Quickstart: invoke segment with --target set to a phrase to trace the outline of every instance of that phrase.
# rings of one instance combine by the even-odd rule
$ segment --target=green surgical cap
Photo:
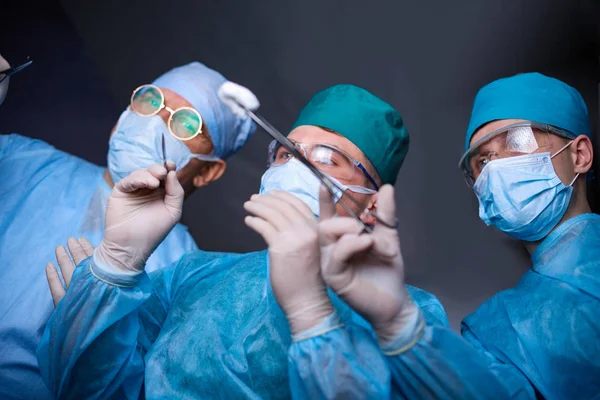
[[[317,93],[301,111],[292,129],[305,125],[316,126],[332,130],[347,138],[359,148],[373,165],[383,183],[394,184],[409,147],[409,135],[404,125],[401,115],[389,104],[362,88],[352,85],[343,84],[334,86]]]
[[[537,73],[524,73],[492,82],[480,89],[475,99],[465,141],[465,150],[468,150],[472,136],[479,128],[491,121],[505,119],[522,119],[550,125],[566,130],[574,137],[583,134],[590,136],[591,132],[587,108],[581,94],[574,88],[559,80]]]

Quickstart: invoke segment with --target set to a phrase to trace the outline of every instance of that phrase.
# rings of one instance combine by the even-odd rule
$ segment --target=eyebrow
[[[318,145],[330,147],[334,149],[339,151],[341,153],[350,157],[354,159],[355,157],[352,156],[342,149],[336,145],[327,143],[306,143],[304,144],[314,145]],[[294,144],[302,144],[305,142],[300,142],[292,139],[288,139]],[[277,144],[281,145],[279,142]]]

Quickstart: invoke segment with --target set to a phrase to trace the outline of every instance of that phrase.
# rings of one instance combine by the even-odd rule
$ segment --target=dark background
[[[445,305],[453,326],[490,295],[514,284],[530,262],[521,245],[486,226],[478,219],[476,200],[456,166],[461,154],[472,101],[478,88],[491,80],[521,72],[537,71],[560,78],[581,91],[588,105],[594,133],[598,133],[598,2],[594,0],[432,1],[402,1],[314,0],[216,1],[84,0],[4,2],[0,10],[0,53],[14,65],[29,54],[35,63],[11,81],[7,100],[0,108],[0,132],[16,132],[48,141],[59,148],[105,166],[109,132],[127,103],[132,90],[140,84],[147,83],[169,68],[197,59],[253,90],[262,102],[261,112],[283,131],[289,128],[301,108],[315,92],[335,83],[357,83],[393,104],[403,115],[411,135],[411,148],[396,185],[402,244],[410,283],[435,293]],[[244,252],[264,248],[263,241],[244,226],[242,203],[257,190],[266,165],[267,135],[258,131],[245,149],[229,163],[224,178],[193,195],[185,204],[184,220],[202,249]],[[600,198],[596,185],[591,194],[593,200]]]

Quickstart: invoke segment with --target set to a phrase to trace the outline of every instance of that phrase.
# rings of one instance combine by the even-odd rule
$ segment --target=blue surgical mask
[[[273,190],[284,191],[289,193],[297,197],[305,203],[311,210],[315,216],[319,217],[319,193],[321,182],[306,166],[294,158],[281,165],[271,166],[263,175],[261,181],[260,194],[266,194]],[[348,185],[343,184],[333,177],[328,177],[338,186],[334,190],[335,194],[334,199],[335,204],[339,201],[345,191],[349,190],[357,193],[368,194],[375,194],[377,191],[366,188],[360,186]]]
[[[552,162],[552,158],[560,153],[572,143],[569,143],[553,156],[549,153],[539,153],[495,160],[486,165],[474,185],[474,189],[479,201],[479,216],[488,226],[492,225],[514,238],[525,241],[536,241],[546,237],[558,223],[567,210],[573,190],[572,185],[579,175],[578,173],[569,186],[565,186],[556,174]]]
[[[109,174],[115,184],[135,170],[144,169],[153,164],[162,164],[162,139],[163,133],[165,138],[165,151],[168,160],[175,162],[178,171],[187,165],[191,159],[196,158],[205,161],[216,161],[218,157],[197,154],[193,154],[185,144],[171,135],[163,119],[159,116],[146,117],[138,115],[129,109],[124,111],[119,119],[114,133],[109,141],[108,164]]]

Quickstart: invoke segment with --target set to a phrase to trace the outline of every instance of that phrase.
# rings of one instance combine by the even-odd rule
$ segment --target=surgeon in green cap
[[[342,325],[364,333],[370,343],[377,343],[372,326],[327,289],[321,277],[319,257],[311,250],[319,247],[318,222],[320,181],[282,147],[270,146],[270,166],[263,176],[260,192],[243,205],[250,214],[245,223],[265,238],[269,250],[245,254],[191,252],[171,266],[149,275],[143,270],[147,257],[173,226],[181,213],[183,192],[172,169],[158,165],[133,173],[114,186],[107,211],[107,226],[104,239],[94,251],[87,244],[70,249],[77,268],[67,259],[58,260],[67,288],[46,327],[38,351],[39,366],[46,383],[57,398],[288,398],[302,391],[301,380],[288,378],[288,351],[294,340],[305,346],[298,357],[319,357],[319,350],[309,338]],[[340,84],[318,93],[304,108],[288,137],[315,166],[340,184],[334,203],[351,194],[358,202],[351,205],[358,216],[366,209],[377,210],[377,192],[382,185],[394,183],[408,148],[408,133],[398,112],[387,103],[360,87]],[[444,311],[436,297],[422,290],[402,285],[400,294],[410,296],[430,325],[448,325]],[[370,380],[358,395],[377,396],[389,380],[384,364],[365,361],[356,366],[369,373]],[[153,225],[153,229],[135,229],[138,220]],[[318,366],[324,380],[330,379],[323,366]]]
[[[321,272],[325,281],[346,303],[371,321],[376,314],[368,305],[379,310],[399,308],[400,322],[384,332],[389,338],[381,337],[379,324],[373,324],[379,343],[379,349],[360,331],[327,325],[313,336],[310,343],[299,342],[292,347],[290,377],[298,382],[300,398],[341,397],[371,380],[372,371],[360,368],[366,356],[372,365],[385,365],[382,373],[390,376],[387,387],[379,388],[381,398],[495,399],[597,399],[600,393],[600,216],[591,212],[586,195],[586,174],[590,171],[593,156],[587,107],[578,91],[561,81],[538,73],[527,73],[497,80],[483,87],[476,96],[460,166],[479,201],[479,216],[484,222],[521,241],[531,255],[531,267],[514,287],[495,294],[462,322],[462,337],[444,327],[427,324],[408,298],[399,299],[385,294],[394,282],[403,282],[402,260],[393,261],[385,254],[401,253],[398,239],[388,242],[387,252],[375,247],[364,258],[361,240],[368,240],[351,227],[352,219],[340,217],[319,221],[319,230],[322,240]],[[383,189],[378,197],[378,213],[390,218],[393,213]],[[385,275],[385,280],[375,276],[365,279],[370,272],[379,269],[379,275]],[[307,350],[307,345],[320,350],[316,357]],[[327,366],[326,373],[318,370],[318,366]],[[321,215],[328,214],[321,204]],[[382,290],[369,290],[374,286]]]

